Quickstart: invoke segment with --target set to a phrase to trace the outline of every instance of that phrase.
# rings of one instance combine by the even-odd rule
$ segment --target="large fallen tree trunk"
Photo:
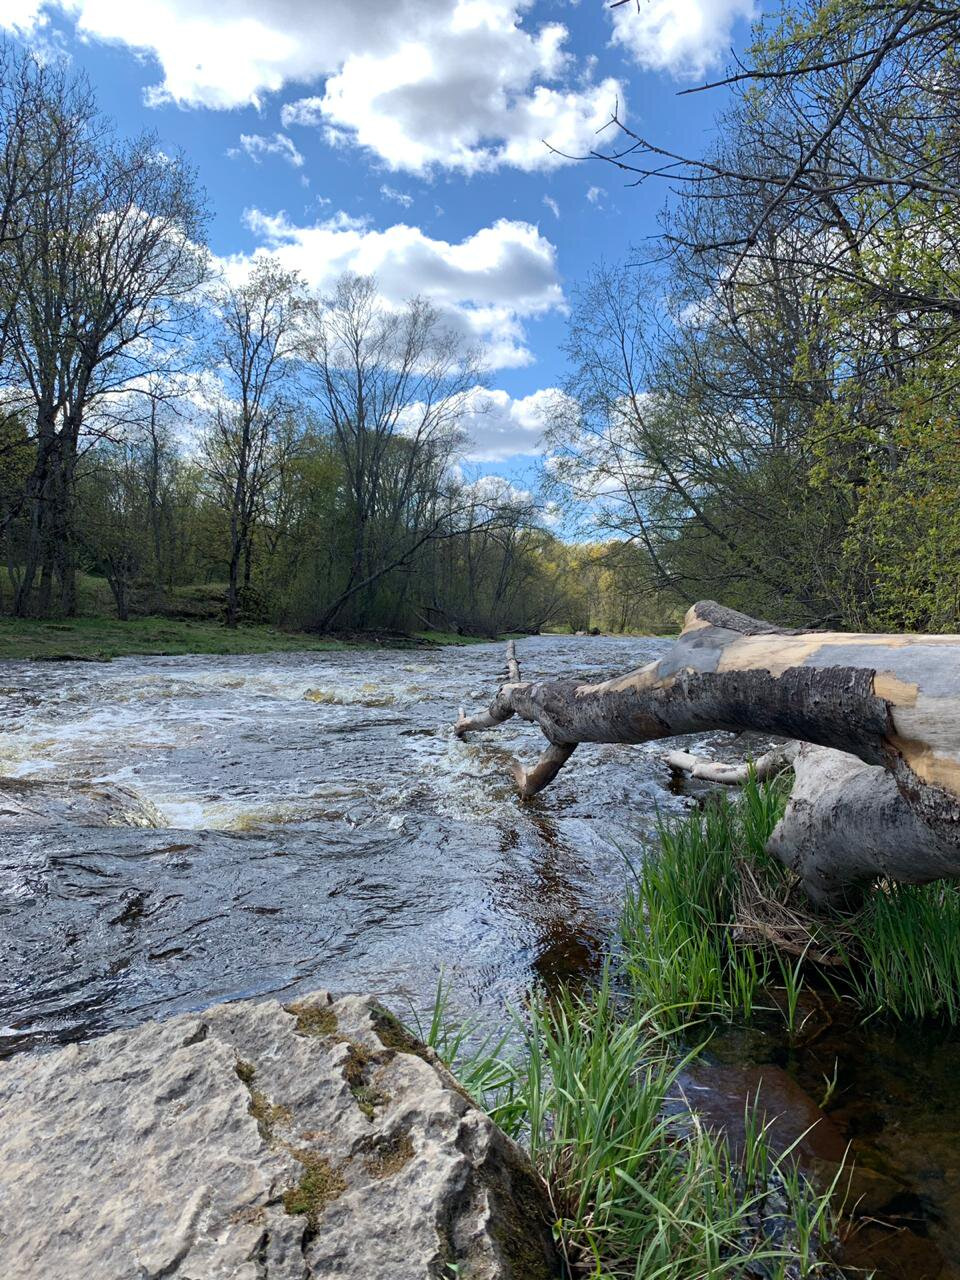
[[[550,783],[581,742],[637,743],[712,730],[753,730],[832,750],[799,752],[793,762],[798,778],[788,811],[771,840],[771,851],[798,871],[811,896],[818,901],[849,901],[858,887],[882,875],[914,883],[960,875],[960,636],[883,635],[791,631],[749,618],[712,602],[700,602],[688,612],[680,638],[663,658],[622,676],[594,684],[573,680],[522,681],[512,648],[509,655],[511,682],[501,687],[486,713],[457,720],[456,735],[495,726],[515,715],[539,725],[549,744],[532,770],[513,765],[520,794],[529,798]]]

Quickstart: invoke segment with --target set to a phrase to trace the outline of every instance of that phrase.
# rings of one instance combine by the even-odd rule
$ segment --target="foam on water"
[[[625,868],[610,835],[651,824],[656,806],[678,806],[658,757],[640,752],[602,757],[603,748],[583,747],[548,794],[532,804],[518,803],[505,767],[509,753],[532,758],[543,744],[534,728],[512,720],[501,731],[460,742],[449,733],[458,707],[487,701],[501,678],[501,645],[409,653],[384,650],[236,657],[130,658],[108,664],[8,664],[1,676],[0,769],[7,777],[129,789],[156,811],[157,830],[58,824],[25,841],[21,832],[0,830],[0,1016],[15,1029],[7,1047],[85,1034],[250,991],[370,987],[427,1003],[443,966],[466,1003],[516,997],[536,974],[540,956],[588,952],[616,908]],[[662,641],[547,638],[520,643],[526,675],[600,675],[644,663],[664,646]]]

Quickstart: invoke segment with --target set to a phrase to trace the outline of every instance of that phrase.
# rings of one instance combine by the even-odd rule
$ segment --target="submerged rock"
[[[158,828],[164,825],[161,815],[153,806],[131,790],[116,784],[102,785],[5,777],[0,779],[0,829],[28,829],[67,823],[74,826]]]
[[[407,1280],[457,1275],[475,1280],[545,1280],[559,1274],[543,1190],[525,1155],[470,1100],[436,1058],[371,998],[347,997],[334,1001],[322,991],[285,1008],[275,1001],[235,1003],[0,1065],[0,1275],[27,1280],[57,1280],[180,1277],[184,1280],[303,1280],[307,1277]]]
[[[836,1124],[786,1071],[774,1065],[714,1065],[695,1061],[680,1076],[679,1083],[686,1102],[710,1127],[725,1133],[734,1151],[741,1149],[745,1138],[745,1111],[755,1107],[766,1126],[772,1148],[779,1150],[793,1149],[802,1166],[817,1161],[840,1163],[845,1159],[847,1143]]]

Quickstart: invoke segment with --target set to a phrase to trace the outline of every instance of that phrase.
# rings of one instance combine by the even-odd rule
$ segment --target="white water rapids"
[[[140,798],[148,827],[85,825],[82,816],[31,826],[0,823],[0,1050],[66,1040],[236,996],[310,989],[374,990],[400,1004],[429,1005],[441,970],[457,1003],[464,1009],[518,998],[532,980],[588,970],[614,917],[627,873],[623,852],[635,856],[658,811],[676,811],[685,803],[670,792],[660,747],[583,746],[551,789],[531,804],[518,802],[503,764],[511,751],[531,760],[543,745],[537,730],[518,721],[462,744],[449,733],[459,705],[484,705],[502,678],[502,645],[431,650],[370,650],[240,657],[127,658],[109,663],[5,663],[0,671],[0,774],[9,779],[127,788]],[[544,637],[519,642],[524,676],[581,674],[592,678],[629,669],[658,655],[668,642],[657,639]],[[29,803],[42,812],[45,790],[38,788]]]

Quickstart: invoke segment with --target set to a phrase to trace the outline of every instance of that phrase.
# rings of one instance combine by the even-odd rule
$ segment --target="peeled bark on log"
[[[456,735],[494,726],[515,715],[537,724],[550,744],[533,770],[513,766],[521,796],[530,797],[550,783],[581,742],[636,743],[713,730],[751,730],[794,739],[857,758],[844,765],[810,754],[798,762],[798,791],[770,845],[780,859],[797,869],[813,898],[840,902],[857,886],[884,874],[913,883],[960,875],[960,636],[890,635],[792,631],[750,618],[708,600],[689,610],[681,636],[664,657],[625,675],[598,683],[563,680],[504,684],[485,713],[457,720]]]

